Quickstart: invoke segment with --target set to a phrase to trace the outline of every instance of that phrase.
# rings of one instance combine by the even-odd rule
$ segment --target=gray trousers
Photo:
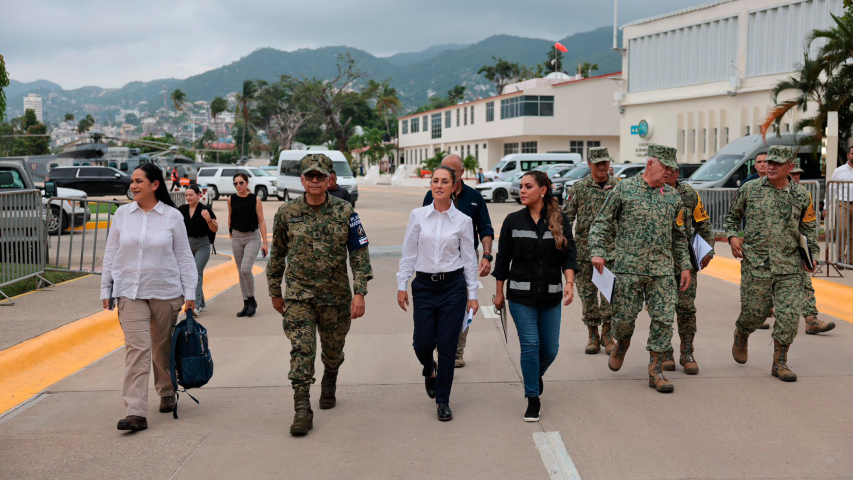
[[[190,238],[189,241],[192,253],[194,257],[197,269],[198,276],[198,280],[196,288],[196,306],[199,308],[206,308],[206,304],[203,291],[203,272],[209,260],[211,251],[211,245],[207,237],[201,237],[199,238]]]
[[[239,278],[243,299],[246,300],[250,297],[254,297],[254,278],[252,272],[255,260],[261,248],[261,240],[259,230],[251,232],[241,232],[233,229],[232,236],[232,250],[239,272]]]

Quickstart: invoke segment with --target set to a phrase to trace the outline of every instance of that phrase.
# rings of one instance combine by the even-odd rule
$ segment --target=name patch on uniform
[[[303,217],[299,216],[300,217],[294,217],[288,218],[287,222],[290,223],[296,223],[301,222],[303,221]]]
[[[684,224],[683,211],[684,210],[680,209],[676,220],[678,226],[683,226]]]
[[[694,220],[698,223],[709,219],[710,217],[705,208],[697,191],[697,204],[693,211]]]
[[[350,217],[349,222],[349,226],[347,246],[349,253],[369,245],[368,239],[365,231],[362,225],[360,218],[357,213],[353,212]]]

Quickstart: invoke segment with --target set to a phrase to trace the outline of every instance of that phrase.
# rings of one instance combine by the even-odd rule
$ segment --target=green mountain
[[[388,57],[377,57],[365,51],[344,46],[335,46],[286,52],[270,48],[261,48],[232,63],[186,79],[164,79],[147,82],[132,82],[118,89],[105,89],[93,86],[64,91],[59,85],[43,80],[26,84],[13,80],[7,92],[10,117],[23,114],[23,97],[30,93],[42,95],[44,113],[47,121],[56,122],[69,112],[79,117],[89,113],[100,119],[111,120],[120,108],[154,111],[164,104],[163,90],[170,92],[180,87],[191,100],[209,100],[239,90],[244,79],[261,79],[275,82],[281,74],[329,79],[334,76],[339,55],[348,52],[357,60],[359,68],[369,72],[375,80],[391,79],[392,85],[397,88],[406,109],[415,109],[433,95],[443,95],[457,83],[467,86],[467,98],[486,97],[495,93],[494,85],[476,73],[481,66],[492,63],[492,56],[531,66],[543,62],[549,49],[553,48],[553,41],[504,35],[497,35],[471,45],[439,45],[420,52],[403,53]],[[575,34],[559,40],[569,51],[564,55],[563,70],[573,74],[579,62],[598,63],[599,68],[595,75],[621,71],[621,56],[612,50],[612,28],[602,27],[592,31]]]

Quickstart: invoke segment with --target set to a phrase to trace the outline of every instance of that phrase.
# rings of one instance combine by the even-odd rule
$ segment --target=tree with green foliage
[[[521,69],[518,63],[513,63],[498,57],[492,57],[495,65],[485,65],[480,68],[477,73],[482,75],[488,80],[495,83],[498,95],[502,94],[505,87],[511,80],[518,77]]]
[[[394,113],[395,115],[402,106],[396,88],[390,87],[388,79],[379,86],[376,95],[376,107],[380,114],[382,114],[386,125],[386,131],[391,134],[390,124],[388,118],[388,112]]]
[[[235,145],[245,146],[246,143],[251,143],[254,138],[252,130],[250,129],[247,130],[245,126],[242,119],[239,119],[233,126],[231,130],[231,135],[234,140]],[[245,155],[243,148],[242,146],[240,152],[241,157]]]
[[[593,64],[587,63],[589,62],[585,62],[579,65],[578,72],[584,78],[588,78],[591,76],[591,72],[599,69],[599,68],[597,63]]]
[[[66,113],[64,116],[64,121],[68,123],[70,123],[74,121],[75,117],[73,113]]]
[[[441,165],[442,160],[450,153],[440,150],[436,150],[433,156],[425,159],[421,166],[421,170],[427,170],[432,172]]]
[[[245,148],[246,128],[250,122],[251,117],[250,113],[251,104],[258,91],[258,87],[254,80],[244,80],[241,91],[236,94],[236,105],[235,116],[242,119],[241,123],[243,131],[241,135],[241,156],[245,156]]]
[[[214,128],[217,138],[218,136],[217,119],[218,115],[227,110],[227,102],[224,98],[220,97],[215,97],[209,106],[211,118],[213,119]]]
[[[128,113],[124,118],[124,123],[128,123],[127,124],[136,126],[140,124],[140,120],[139,119],[135,114],[131,113]]]
[[[548,49],[545,61],[541,64],[541,70],[545,72],[563,72],[563,62],[563,52],[552,47]]]
[[[452,89],[448,91],[448,99],[451,105],[457,104],[464,99],[466,87],[461,85],[456,84]]]
[[[476,175],[477,170],[479,167],[479,162],[474,156],[469,154],[463,160],[463,167],[466,173],[470,171],[471,176]]]
[[[87,114],[85,118],[81,119],[78,123],[77,132],[78,134],[82,134],[88,132],[96,123],[94,119],[91,114]]]
[[[209,148],[210,144],[216,141],[216,137],[214,133],[211,129],[206,129],[202,134],[196,141],[193,146],[197,149],[205,149]]]
[[[419,107],[409,114],[416,114],[432,110],[443,108],[454,105],[447,97],[440,96],[436,96],[430,97],[429,101],[423,105]]]
[[[4,58],[1,54],[0,56],[0,121],[2,121],[6,118],[5,115],[7,100],[5,90],[10,84],[10,78],[6,69]]]
[[[27,109],[23,116],[12,119],[8,122],[0,123],[0,137],[5,137],[0,139],[0,157],[9,156],[45,155],[50,153],[50,138],[46,126],[38,122],[35,113],[32,109]]]
[[[177,112],[183,112],[187,101],[187,95],[180,89],[176,89],[171,93],[170,97]]]

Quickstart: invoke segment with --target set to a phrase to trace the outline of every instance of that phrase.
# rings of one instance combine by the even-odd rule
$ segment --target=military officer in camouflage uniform
[[[344,359],[344,343],[352,320],[361,317],[365,310],[364,296],[367,292],[367,283],[373,277],[367,245],[368,241],[359,218],[350,203],[329,195],[327,178],[332,167],[330,158],[322,154],[309,154],[301,160],[302,172],[301,182],[307,194],[281,206],[275,216],[272,251],[267,269],[269,291],[274,309],[283,314],[283,328],[292,345],[289,377],[294,388],[295,418],[290,430],[293,435],[305,435],[313,426],[313,412],[310,407],[309,386],[314,383],[317,331],[320,337],[324,368],[319,405],[321,409],[333,408],[336,402],[335,391],[338,370]],[[347,272],[347,255],[353,275],[354,296],[350,288]],[[287,288],[282,292],[282,275]]]
[[[811,335],[827,332],[835,328],[835,322],[823,322],[817,318],[818,312],[816,304],[815,290],[814,290],[810,273],[802,272],[805,291],[805,308],[803,314],[805,322],[805,333]],[[799,159],[795,159],[794,166],[790,173],[793,181],[799,184],[801,180],[801,175],[804,171],[800,168]],[[810,192],[810,211],[806,216],[814,216],[814,207]]]
[[[768,316],[771,308],[775,306],[775,322],[773,331],[774,351],[771,374],[785,381],[796,381],[797,376],[787,365],[788,350],[797,333],[799,317],[803,310],[804,294],[803,270],[810,271],[803,262],[797,249],[799,236],[803,234],[814,259],[818,259],[819,247],[815,231],[815,214],[808,191],[802,186],[791,181],[788,175],[793,166],[795,152],[791,147],[773,146],[769,149],[767,177],[745,184],[737,193],[725,221],[726,232],[734,257],[744,259],[741,263],[741,312],[736,324],[732,354],[737,363],[746,363],[748,358],[748,338]],[[743,239],[738,237],[738,230],[745,215],[749,217]]]
[[[605,352],[609,355],[615,346],[611,333],[611,306],[592,282],[592,265],[590,261],[588,238],[591,224],[607,197],[618,182],[609,173],[611,160],[607,148],[598,147],[589,149],[587,161],[591,174],[570,187],[567,200],[563,209],[570,222],[575,222],[574,228],[578,270],[576,277],[577,286],[583,308],[583,322],[589,330],[589,339],[584,353],[597,354],[601,346],[605,346]],[[599,335],[598,325],[603,326]]]
[[[650,386],[663,393],[673,392],[674,387],[663,375],[662,363],[666,352],[671,348],[672,331],[678,290],[685,291],[690,283],[690,264],[683,214],[683,203],[678,193],[665,182],[677,169],[675,148],[651,144],[648,148],[646,168],[643,174],[619,182],[592,223],[589,239],[592,266],[601,272],[606,261],[611,261],[617,278],[612,298],[612,329],[616,345],[608,360],[609,369],[617,372],[621,367],[633,333],[635,320],[646,301],[651,319],[651,325],[647,346],[650,356],[648,369]],[[673,268],[681,271],[678,285],[672,275]]]
[[[696,331],[696,311],[695,302],[697,290],[697,269],[691,269],[691,283],[685,292],[678,292],[678,298],[675,310],[679,336],[681,341],[679,362],[686,374],[697,374],[699,369],[698,364],[695,359],[693,342]],[[666,181],[669,186],[673,187],[680,196],[684,205],[683,215],[687,237],[691,239],[694,231],[713,249],[703,258],[698,260],[703,270],[714,256],[714,235],[711,225],[710,218],[698,194],[694,188],[685,183],[678,182],[678,170]],[[663,369],[670,372],[676,370],[672,347],[666,354],[663,364]],[[679,268],[675,268],[676,280],[680,278]]]

